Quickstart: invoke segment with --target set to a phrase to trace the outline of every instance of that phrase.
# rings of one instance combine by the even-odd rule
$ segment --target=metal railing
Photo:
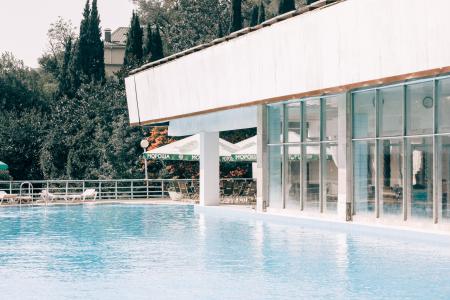
[[[169,191],[175,182],[185,182],[191,184],[198,182],[196,179],[151,179],[147,180],[133,179],[121,179],[119,180],[58,180],[14,181],[0,181],[0,191],[4,191],[9,194],[14,194],[21,195],[23,192],[20,187],[26,182],[31,184],[33,188],[27,190],[27,196],[29,196],[35,201],[41,199],[41,192],[45,190],[52,194],[62,196],[60,197],[66,199],[71,195],[81,194],[88,189],[95,189],[97,192],[97,200],[132,200],[165,198],[169,198]],[[234,179],[221,179],[221,181],[254,181],[250,179],[232,178]]]

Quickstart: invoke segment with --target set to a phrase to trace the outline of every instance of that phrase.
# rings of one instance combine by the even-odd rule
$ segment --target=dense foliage
[[[50,26],[48,33],[49,47],[39,60],[40,68],[35,70],[26,67],[9,53],[2,54],[0,58],[0,159],[9,165],[11,175],[16,179],[61,179],[134,178],[143,177],[142,150],[139,146],[140,139],[147,136],[152,149],[175,141],[167,135],[167,127],[142,128],[129,126],[123,79],[131,69],[147,62],[163,58],[165,53],[172,54],[228,34],[245,26],[252,26],[278,14],[281,6],[291,7],[295,1],[277,0],[135,0],[137,11],[133,13],[127,45],[127,54],[124,69],[117,74],[118,78],[105,78],[103,43],[101,39],[100,14],[97,9],[97,0],[87,0],[83,13],[83,18],[78,31],[71,23],[60,18]],[[148,164],[151,177],[198,177],[198,162],[169,162],[153,161]],[[221,166],[221,177],[249,176],[251,163],[228,163]],[[255,135],[256,129],[221,132],[221,137],[234,143]],[[311,0],[296,0],[297,7],[306,3],[315,2]]]
[[[279,5],[279,14],[283,14],[293,10],[295,10],[295,1],[293,0],[280,0]]]

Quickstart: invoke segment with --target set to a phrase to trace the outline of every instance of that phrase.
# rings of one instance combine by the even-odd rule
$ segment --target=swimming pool
[[[444,243],[399,238],[355,230],[333,229],[278,221],[240,214],[227,216],[197,210],[190,206],[128,205],[87,205],[41,208],[1,208],[0,213],[0,290],[2,299],[309,299],[450,299],[450,252],[448,244]]]

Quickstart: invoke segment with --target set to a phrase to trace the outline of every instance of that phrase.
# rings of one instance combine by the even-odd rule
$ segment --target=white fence
[[[145,199],[168,198],[169,192],[181,183],[185,183],[190,186],[198,185],[198,180],[192,179],[165,179],[137,180],[122,179],[120,180],[55,180],[33,181],[0,181],[0,190],[10,194],[15,194],[25,196],[30,196],[34,200],[39,200],[41,191],[46,190],[50,193],[61,196],[61,198],[67,199],[69,195],[81,194],[87,189],[95,189],[97,192],[97,200],[122,200]],[[223,187],[228,185],[223,182],[253,182],[253,179],[239,179],[221,179],[222,195],[223,193]]]

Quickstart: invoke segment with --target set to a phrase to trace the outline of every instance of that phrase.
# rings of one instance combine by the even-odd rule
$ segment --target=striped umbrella
[[[8,165],[0,161],[0,171],[7,171],[8,169]]]

